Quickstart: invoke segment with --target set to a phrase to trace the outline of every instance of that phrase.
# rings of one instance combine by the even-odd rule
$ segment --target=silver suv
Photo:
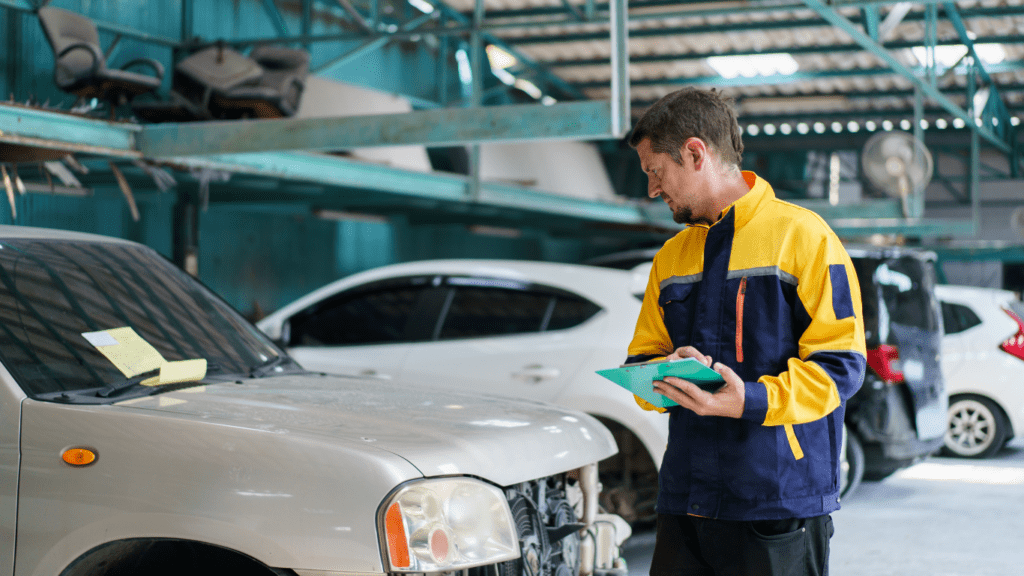
[[[228,574],[313,576],[464,572],[464,576],[561,576],[616,571],[618,536],[601,533],[622,520],[598,516],[596,462],[616,452],[612,436],[594,418],[541,404],[437,391],[374,380],[331,376],[305,371],[215,295],[147,247],[111,238],[18,227],[0,227],[0,575]]]

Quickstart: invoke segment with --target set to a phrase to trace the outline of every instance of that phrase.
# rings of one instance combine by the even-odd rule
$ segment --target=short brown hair
[[[716,152],[724,163],[740,166],[744,147],[733,104],[733,100],[715,89],[705,90],[692,87],[687,87],[664,96],[644,112],[636,124],[628,142],[634,149],[645,139],[650,139],[652,152],[670,154],[675,162],[681,163],[680,151],[686,140],[692,137],[700,138]]]

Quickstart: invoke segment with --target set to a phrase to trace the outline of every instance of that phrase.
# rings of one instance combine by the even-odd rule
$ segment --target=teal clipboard
[[[596,373],[622,387],[657,407],[667,408],[678,404],[672,400],[653,391],[653,381],[662,379],[667,376],[675,376],[689,381],[706,391],[714,393],[725,384],[721,375],[694,358],[686,358],[679,360],[650,362],[597,371]]]

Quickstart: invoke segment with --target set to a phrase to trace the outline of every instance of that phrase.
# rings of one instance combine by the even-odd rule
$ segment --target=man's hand
[[[705,391],[687,380],[669,376],[662,381],[653,381],[654,391],[668,397],[683,407],[703,416],[711,415],[738,418],[742,417],[745,405],[745,383],[732,369],[721,363],[716,363],[711,367],[722,376],[726,384],[714,394]],[[704,358],[710,359],[690,347],[686,347],[700,356],[688,355],[679,357],[693,357],[704,362]],[[670,358],[680,351],[685,349],[681,348],[668,357]]]
[[[710,367],[712,363],[712,359],[710,356],[706,356],[693,347],[691,346],[684,346],[677,349],[665,358],[669,361],[678,360],[686,358],[694,358],[700,361],[706,366]]]

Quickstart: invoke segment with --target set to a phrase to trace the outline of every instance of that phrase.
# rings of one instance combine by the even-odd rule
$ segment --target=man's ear
[[[695,137],[691,137],[686,140],[681,150],[682,155],[691,160],[695,170],[700,169],[703,165],[708,156],[709,151],[705,142],[699,138]]]

